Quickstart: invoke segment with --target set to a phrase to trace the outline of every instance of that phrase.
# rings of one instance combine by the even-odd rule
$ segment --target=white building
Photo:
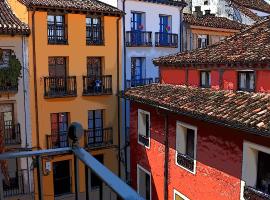
[[[139,0],[118,0],[118,8],[124,11],[126,14],[123,21],[123,34],[124,36],[122,45],[123,53],[123,83],[124,89],[131,87],[148,84],[159,81],[159,71],[158,67],[154,66],[151,59],[158,57],[176,53],[180,51],[182,41],[181,32],[181,25],[183,9],[186,5],[185,1],[167,0]],[[129,103],[123,103],[122,105],[123,110],[122,114],[126,116],[122,117],[123,120],[123,130],[126,130],[125,127],[129,127]],[[130,157],[125,154],[125,161]],[[125,140],[123,133],[122,141]],[[122,145],[126,147],[123,143]]]
[[[242,23],[250,25],[257,21],[258,21],[262,18],[270,15],[270,7],[269,3],[264,0],[255,0],[251,1],[243,0],[186,0],[189,5],[185,10],[185,12],[190,13],[191,11],[191,7],[193,12],[195,11],[200,12],[200,9],[203,13],[204,12],[211,9],[211,13],[215,14],[216,16],[225,17],[239,22]]]

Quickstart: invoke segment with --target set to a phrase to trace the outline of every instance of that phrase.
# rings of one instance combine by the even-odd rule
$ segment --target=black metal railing
[[[152,45],[152,32],[142,31],[127,31],[126,34],[126,46],[129,47],[151,47]]]
[[[70,146],[70,143],[68,137],[68,133],[66,132],[63,132],[59,133],[54,133],[50,135],[46,135],[47,143],[47,147],[48,149],[52,149],[68,147]]]
[[[91,148],[95,148],[111,146],[113,143],[113,129],[111,128],[104,128],[102,129],[90,129],[85,131],[85,137],[86,147]]]
[[[143,135],[139,135],[139,142],[145,145],[145,146],[149,146],[150,140],[150,138]]]
[[[45,77],[44,80],[44,96],[49,98],[64,97],[76,96],[77,94],[77,85],[76,78],[75,76],[71,76],[69,77]]]
[[[187,155],[177,152],[177,163],[181,166],[191,171],[194,171],[194,159],[190,157]]]
[[[247,186],[245,186],[244,189],[244,199],[247,200],[270,200],[270,194],[267,194],[260,191],[254,188]]]
[[[0,79],[0,93],[4,93],[8,92],[17,93],[18,91],[18,83],[13,83],[7,80],[4,79],[4,77],[1,81]]]
[[[103,26],[87,26],[86,29],[86,44],[89,45],[103,45],[104,43],[104,30]]]
[[[127,80],[126,85],[127,88],[134,87],[142,86],[144,85],[148,85],[153,83],[153,78],[146,78],[142,79],[137,79],[131,80]]]
[[[20,124],[14,124],[13,121],[7,121],[5,122],[4,131],[4,137],[5,145],[16,145],[21,144],[21,133]]]
[[[178,36],[177,34],[167,33],[156,32],[155,35],[155,46],[158,47],[166,47],[177,48],[178,46]]]
[[[83,95],[90,95],[88,96],[95,95],[108,95],[112,94],[112,76],[110,75],[106,75],[102,76],[83,76]]]
[[[12,197],[20,195],[30,194],[29,186],[28,173],[32,173],[32,171],[22,170],[17,170],[19,171],[8,172],[10,177],[8,184],[5,180],[1,180],[3,185],[3,196],[6,198]]]
[[[48,44],[66,44],[68,43],[67,34],[67,25],[63,24],[57,24],[59,25],[52,24],[48,24]]]

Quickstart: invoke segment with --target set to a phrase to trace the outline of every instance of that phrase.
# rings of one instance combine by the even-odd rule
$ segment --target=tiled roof
[[[171,55],[161,57],[153,60],[155,65],[164,66],[174,66],[193,65],[222,64],[237,64],[246,65],[262,63],[270,63],[270,19],[266,19],[259,22],[247,29],[241,32],[229,37],[218,43],[210,46],[204,49],[196,49],[192,51],[179,53]]]
[[[251,9],[260,11],[268,13],[270,13],[270,5],[264,0],[232,0],[233,3],[234,1],[234,3]]]
[[[247,26],[238,22],[222,17],[218,17],[211,15],[204,15],[201,17],[197,17],[191,14],[184,14],[184,22],[190,25],[199,26],[216,28],[229,29],[240,30],[246,28]]]
[[[256,22],[256,21],[260,21],[262,18],[253,12],[248,8],[246,7],[233,2],[231,3],[234,8],[238,10],[242,13]]]
[[[8,4],[7,4],[5,0],[0,0],[0,34],[17,35],[29,35],[30,31],[29,27],[24,23],[19,20],[12,11]]]
[[[36,9],[34,8],[43,9],[57,9],[64,10],[81,12],[100,13],[107,15],[122,15],[123,13],[122,11],[110,5],[104,3],[97,0],[18,0],[22,3],[29,9]]]
[[[133,101],[145,104],[167,110],[171,112],[214,123],[229,127],[240,129],[242,130],[259,134],[266,136],[270,136],[270,94],[256,93],[240,92],[206,89],[183,86],[179,86],[164,84],[154,84],[130,89],[124,93],[124,97]]]

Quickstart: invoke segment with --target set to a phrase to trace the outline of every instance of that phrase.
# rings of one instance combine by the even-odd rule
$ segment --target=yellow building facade
[[[122,11],[97,1],[87,1],[51,0],[46,2],[42,1],[26,1],[8,0],[11,7],[20,19],[29,25],[31,32],[29,39],[29,52],[30,100],[32,143],[33,148],[42,149],[67,147],[71,145],[67,135],[69,125],[73,122],[79,122],[85,130],[84,138],[80,141],[80,145],[84,147],[107,167],[115,173],[120,175],[118,154],[119,155],[118,135],[119,127],[119,100],[118,93],[120,86],[121,75],[120,50],[119,45],[121,36],[120,32]],[[73,156],[69,155],[59,156],[42,158],[43,164],[42,168],[43,174],[42,178],[43,192],[46,200],[53,199],[57,196],[69,195],[75,192]],[[98,192],[93,190],[93,196],[97,195],[106,200],[106,189],[94,174],[89,187],[98,188]],[[85,192],[84,166],[80,163],[80,192]]]

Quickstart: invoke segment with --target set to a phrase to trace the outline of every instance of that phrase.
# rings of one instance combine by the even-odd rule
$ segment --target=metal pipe
[[[43,187],[42,172],[42,164],[41,157],[39,156],[36,157],[37,161],[37,171],[38,187],[38,198],[39,200],[43,200],[44,198],[43,191]]]
[[[75,155],[74,157],[74,163],[75,179],[75,200],[79,200],[79,168],[78,159]]]
[[[165,122],[164,126],[165,140],[165,151],[164,168],[164,200],[168,200],[168,180],[169,176],[168,178],[169,170],[168,166],[169,160],[169,144],[168,127],[168,115],[169,114],[165,113],[164,122]]]

